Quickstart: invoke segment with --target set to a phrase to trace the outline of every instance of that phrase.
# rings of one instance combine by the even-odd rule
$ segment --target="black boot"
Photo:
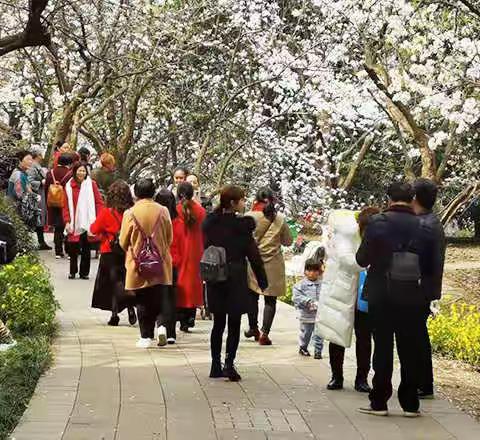
[[[118,315],[112,315],[110,319],[107,324],[110,326],[118,326],[120,320]]]
[[[240,375],[235,368],[233,360],[229,359],[228,353],[227,356],[224,369],[223,368],[223,373],[224,377],[228,378],[230,381],[235,382],[241,381],[241,377]]]
[[[128,307],[128,316],[129,324],[133,326],[134,325],[136,324],[137,320],[137,316],[133,307]]]
[[[328,384],[327,387],[328,390],[339,390],[343,389],[343,378],[337,377],[334,376]]]
[[[371,388],[366,380],[358,380],[356,381],[355,382],[355,389],[357,392],[364,393],[369,393],[371,392]]]
[[[223,378],[224,376],[222,366],[220,361],[219,360],[217,361],[212,361],[210,373],[209,377],[212,378]]]

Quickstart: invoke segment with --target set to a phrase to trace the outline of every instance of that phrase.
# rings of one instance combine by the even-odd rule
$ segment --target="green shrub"
[[[58,305],[54,297],[53,290],[48,273],[36,256],[22,256],[17,258],[10,264],[6,265],[0,269],[0,317],[9,328],[14,335],[33,336],[40,335],[51,336],[55,330],[55,315]]]
[[[443,308],[439,314],[434,318],[430,318],[429,323],[429,329],[431,342],[433,350],[445,356],[464,361],[476,366],[480,366],[480,312],[477,307],[464,304],[454,304],[447,308]]]
[[[14,225],[17,233],[18,248],[20,254],[34,253],[36,249],[36,245],[34,241],[33,236],[31,232],[20,218],[17,213],[16,209],[12,202],[4,195],[0,194],[0,212],[7,215],[10,218]]]
[[[16,346],[5,352],[0,353],[0,440],[6,440],[9,434],[15,427],[27,406],[34,391],[38,380],[42,373],[47,369],[51,362],[52,357],[49,338],[45,337],[38,337],[34,338],[20,338]]]

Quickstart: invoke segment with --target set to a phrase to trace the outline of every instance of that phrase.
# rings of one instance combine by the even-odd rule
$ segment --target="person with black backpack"
[[[368,267],[363,296],[368,300],[369,312],[375,342],[373,364],[374,374],[372,390],[369,395],[370,406],[358,409],[362,413],[379,416],[389,415],[387,403],[392,394],[392,385],[394,337],[401,366],[401,381],[398,391],[398,397],[405,417],[416,417],[420,415],[419,406],[418,387],[422,372],[424,313],[429,301],[425,282],[434,274],[434,236],[428,224],[417,217],[412,207],[412,203],[415,193],[411,184],[400,182],[391,184],[388,190],[389,206],[387,210],[372,217],[368,224],[356,257],[358,264],[363,267]]]
[[[90,227],[90,233],[101,238],[100,251],[101,255],[92,298],[92,307],[112,312],[108,325],[113,326],[118,326],[120,320],[118,315],[124,308],[128,309],[129,324],[134,325],[137,320],[134,308],[133,296],[126,293],[125,288],[125,254],[118,241],[124,213],[134,205],[129,185],[124,181],[118,180],[109,187],[106,198],[106,207],[101,210],[95,221]]]
[[[256,226],[253,218],[237,215],[245,210],[245,193],[243,189],[237,186],[229,185],[222,189],[220,196],[220,203],[213,213],[207,216],[203,226],[205,238],[205,252],[200,263],[202,279],[207,282],[207,294],[209,307],[214,317],[214,321],[211,336],[211,350],[212,362],[210,374],[211,379],[225,377],[232,381],[238,381],[242,379],[234,365],[240,337],[241,315],[253,310],[255,299],[248,290],[247,269],[247,259],[250,264],[262,291],[267,290],[268,282],[261,256],[253,235]],[[223,333],[227,324],[228,315],[228,335],[226,343],[225,366],[222,370],[221,357]]]

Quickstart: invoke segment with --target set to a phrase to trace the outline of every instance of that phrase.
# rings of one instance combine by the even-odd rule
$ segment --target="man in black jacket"
[[[373,361],[374,376],[369,408],[360,408],[360,412],[375,415],[388,415],[387,402],[392,395],[393,351],[395,337],[397,350],[401,365],[401,381],[398,391],[399,400],[406,417],[415,417],[419,415],[418,386],[421,374],[420,364],[423,342],[422,336],[425,323],[424,314],[429,302],[426,291],[423,287],[423,281],[432,279],[434,261],[433,254],[434,248],[432,232],[428,225],[417,217],[412,207],[414,188],[409,183],[393,183],[388,190],[389,207],[386,211],[371,218],[357,254],[357,261],[360,266],[369,268],[364,290],[369,302],[369,315],[373,329],[375,345]]]
[[[419,179],[414,183],[415,195],[413,206],[414,210],[419,218],[431,229],[434,237],[433,268],[432,278],[424,280],[424,284],[428,301],[440,300],[441,296],[446,246],[445,236],[443,227],[437,215],[432,211],[437,198],[438,188],[436,184],[432,181],[427,179]],[[424,368],[419,387],[419,397],[423,399],[429,399],[434,398],[432,357],[431,350],[431,345],[428,331],[427,322],[430,312],[430,301],[424,313],[423,340],[423,350],[424,358],[422,363]]]

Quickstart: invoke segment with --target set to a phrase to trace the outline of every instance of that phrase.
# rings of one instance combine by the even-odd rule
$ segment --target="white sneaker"
[[[167,345],[166,329],[164,326],[160,326],[157,330],[158,333],[157,334],[158,346],[163,346]]]
[[[358,408],[358,411],[363,414],[365,414],[377,416],[388,416],[388,410],[375,410],[370,407],[361,407],[363,408]]]
[[[404,417],[409,418],[416,418],[421,416],[421,412],[419,411],[409,412],[411,411],[404,411]]]
[[[170,345],[172,345],[176,343],[176,339],[172,337],[168,338],[167,339],[167,343]]]
[[[150,348],[152,345],[154,341],[153,339],[149,338],[139,338],[139,339],[136,344],[136,347],[139,348]]]

